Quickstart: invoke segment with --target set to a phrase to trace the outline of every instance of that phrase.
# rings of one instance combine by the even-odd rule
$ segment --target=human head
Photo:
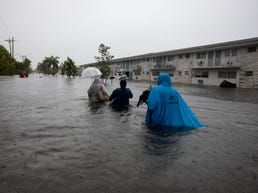
[[[121,80],[120,83],[120,87],[123,89],[125,89],[127,84],[126,80]]]
[[[158,77],[158,79],[157,84],[160,85],[161,84],[165,86],[172,86],[172,81],[170,77],[167,73],[161,73]]]
[[[94,80],[94,84],[96,84],[101,83],[101,79],[98,77],[97,76]]]

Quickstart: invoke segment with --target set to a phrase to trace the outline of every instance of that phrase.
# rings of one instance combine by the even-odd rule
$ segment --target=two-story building
[[[188,48],[140,55],[116,59],[112,60],[111,69],[113,73],[118,72],[127,75],[129,79],[136,80],[146,80],[155,81],[160,73],[165,72],[169,74],[173,78],[173,82],[179,83],[194,84],[213,85],[218,86],[225,80],[235,84],[237,87],[248,88],[258,88],[258,53],[257,49],[258,45],[258,38],[253,38],[240,40],[214,44],[200,46]],[[94,66],[94,63],[83,65],[83,67],[90,66]]]

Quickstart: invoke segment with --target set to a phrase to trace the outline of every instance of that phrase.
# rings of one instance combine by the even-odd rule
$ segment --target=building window
[[[236,56],[237,56],[237,49],[233,49],[231,50],[225,50],[224,53],[225,57]]]
[[[221,61],[221,51],[219,50],[215,52],[215,65],[218,66],[220,65]]]
[[[168,56],[167,59],[169,61],[173,61],[173,56]]]
[[[219,71],[218,74],[218,78],[231,79],[235,79],[237,74],[237,72],[235,71]]]
[[[209,76],[209,72],[207,71],[202,71],[204,72],[198,71],[197,70],[194,74],[195,77],[199,77],[208,78]]]
[[[194,75],[196,77],[201,77],[201,72],[195,72]]]
[[[159,76],[160,72],[158,71],[153,71],[152,74],[154,76]]]
[[[237,49],[233,49],[231,52],[231,56],[237,56]]]
[[[140,74],[140,70],[134,70],[134,74],[137,76],[141,75]]]
[[[253,76],[253,71],[245,71],[245,76]]]
[[[190,58],[190,54],[186,54],[185,57],[186,58]]]
[[[181,77],[182,73],[181,71],[180,71],[178,71],[178,75],[180,75]]]
[[[235,79],[237,74],[236,71],[229,71],[227,74],[228,78],[231,79]]]
[[[225,57],[230,57],[230,50],[225,50],[224,55],[225,53]]]
[[[218,78],[226,78],[227,76],[225,71],[219,71],[218,74]]]
[[[209,74],[209,72],[202,72],[202,77],[208,78]]]
[[[189,71],[185,71],[185,75],[189,75]]]
[[[206,53],[205,52],[203,53],[197,53],[197,54],[196,58],[199,59],[205,59],[206,57]]]
[[[209,51],[211,52],[208,52],[208,66],[212,66],[213,64],[213,51]]]
[[[248,47],[248,52],[256,52],[256,47]]]

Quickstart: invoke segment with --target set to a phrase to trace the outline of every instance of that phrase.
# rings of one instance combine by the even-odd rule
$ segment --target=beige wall
[[[169,61],[165,61],[165,64],[171,65],[175,67],[173,79],[173,82],[178,83],[195,84],[199,84],[201,80],[203,85],[214,85],[219,86],[220,84],[225,78],[218,78],[218,71],[236,71],[236,78],[225,79],[231,82],[237,84],[237,87],[248,88],[258,88],[258,46],[255,52],[248,52],[248,44],[244,47],[240,48],[231,48],[223,47],[214,49],[214,54],[213,65],[211,66],[208,65],[208,51],[213,50],[201,51],[206,53],[206,58],[201,59],[197,59],[197,54],[195,53],[190,54],[190,57],[186,57],[186,54],[173,54],[173,60]],[[147,59],[145,58],[129,58],[134,61],[129,63],[129,70],[133,70],[140,66],[142,72],[138,75],[133,75],[132,79],[155,81],[157,77],[156,75],[152,75],[151,69],[153,69],[156,64],[152,58]],[[209,78],[201,77],[194,77],[193,71],[198,70],[209,71]],[[216,66],[214,62],[215,60],[215,50],[221,50],[221,58],[220,65]],[[226,56],[225,52],[229,49],[237,49],[237,56]],[[114,72],[125,66],[115,65],[111,65],[111,71]],[[248,76],[248,71],[251,72],[252,70],[252,76]],[[201,65],[199,65],[199,61],[203,61]],[[154,58],[159,56],[156,55],[155,54]],[[125,59],[127,62],[129,59]],[[161,58],[165,56],[160,56]],[[171,69],[170,72],[171,75]]]
[[[256,47],[256,52],[251,52],[249,53],[247,48],[245,48],[241,49],[240,53],[240,57],[239,61],[241,66],[240,69],[239,86],[245,88],[258,88],[258,47]],[[251,71],[253,72],[253,76],[246,76],[246,71]]]

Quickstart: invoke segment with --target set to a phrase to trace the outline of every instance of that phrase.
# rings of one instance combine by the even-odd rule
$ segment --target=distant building
[[[218,86],[225,80],[235,84],[237,87],[246,88],[258,88],[258,53],[257,49],[258,45],[258,38],[253,38],[240,40],[214,44],[188,48],[140,55],[116,59],[113,60],[111,67],[113,74],[118,72],[127,75],[130,80],[144,80],[155,81],[160,73],[165,72],[169,74],[173,78],[173,82],[178,83],[194,84],[213,85]],[[89,64],[83,65],[80,67],[92,66],[96,65],[96,63]]]

